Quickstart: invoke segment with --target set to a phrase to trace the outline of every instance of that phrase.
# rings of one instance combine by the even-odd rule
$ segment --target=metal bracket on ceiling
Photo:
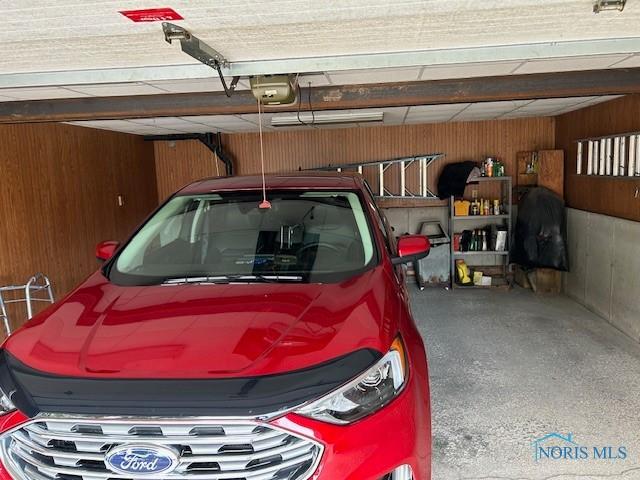
[[[230,62],[220,53],[182,27],[168,22],[162,22],[163,30],[166,41],[171,45],[173,40],[179,40],[182,51],[202,63],[216,70],[223,86],[226,96],[230,97],[234,91],[239,81],[240,76],[234,76],[228,86],[221,69],[230,66]]]

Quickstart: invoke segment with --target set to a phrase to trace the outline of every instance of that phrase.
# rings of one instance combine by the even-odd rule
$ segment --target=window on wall
[[[577,152],[576,173],[580,175],[624,177],[640,177],[640,132],[622,134],[590,138],[577,141]]]

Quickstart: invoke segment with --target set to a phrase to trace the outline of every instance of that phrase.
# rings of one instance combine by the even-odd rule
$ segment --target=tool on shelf
[[[51,283],[47,276],[41,273],[35,273],[24,285],[10,285],[0,287],[0,319],[2,319],[7,336],[11,335],[11,326],[7,309],[7,304],[21,303],[25,304],[27,320],[33,318],[33,302],[37,302],[54,303],[54,297]]]
[[[450,267],[452,288],[463,285],[467,288],[510,285],[508,278],[510,259],[509,245],[512,234],[512,179],[508,176],[483,176],[468,182],[467,186],[473,183],[495,182],[501,187],[499,196],[492,194],[491,199],[479,198],[477,190],[472,191],[471,200],[450,198],[449,231],[453,239],[451,243],[451,258]],[[461,275],[468,270],[473,271],[476,266],[484,272],[481,279],[474,283],[471,275]],[[468,264],[473,258],[476,263],[480,261],[481,265]],[[487,260],[496,262],[487,266]]]

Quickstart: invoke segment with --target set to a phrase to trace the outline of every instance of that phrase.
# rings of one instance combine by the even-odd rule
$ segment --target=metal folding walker
[[[7,337],[11,334],[11,326],[6,306],[13,303],[25,303],[26,309],[27,319],[33,318],[33,302],[39,302],[54,303],[54,298],[51,283],[45,275],[41,273],[37,273],[28,280],[26,284],[22,285],[12,285],[0,287],[0,318],[3,322]],[[8,294],[9,298],[4,297]]]

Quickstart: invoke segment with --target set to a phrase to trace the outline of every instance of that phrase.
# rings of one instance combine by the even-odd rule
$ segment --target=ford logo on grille
[[[176,468],[179,461],[179,457],[175,451],[169,448],[159,446],[138,444],[126,444],[113,447],[107,454],[105,458],[105,465],[114,472],[117,473],[139,476],[166,474],[172,471]]]

